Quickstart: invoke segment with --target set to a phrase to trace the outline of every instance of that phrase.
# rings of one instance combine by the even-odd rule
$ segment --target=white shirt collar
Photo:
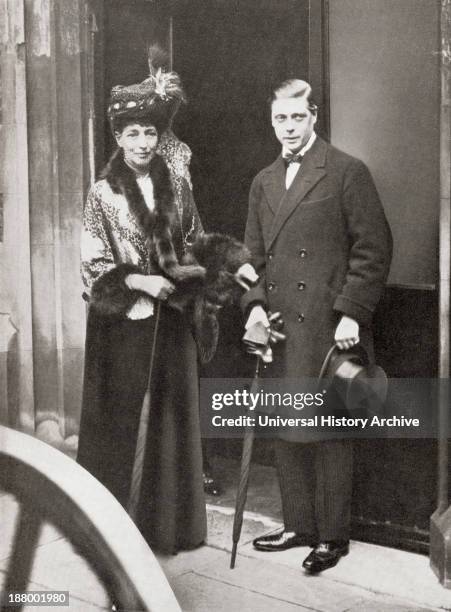
[[[313,145],[317,137],[316,132],[313,131],[308,141],[304,147],[300,149],[299,153],[303,156]],[[291,151],[285,147],[283,147],[282,152],[282,156],[284,157],[288,155],[291,155]]]

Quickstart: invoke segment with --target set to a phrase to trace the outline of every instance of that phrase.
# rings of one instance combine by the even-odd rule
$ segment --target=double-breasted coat
[[[275,345],[274,360],[267,369],[268,376],[292,378],[317,378],[326,353],[334,341],[335,330],[342,314],[347,315],[359,322],[361,342],[372,355],[371,319],[385,283],[391,259],[392,245],[391,233],[375,186],[368,170],[362,162],[338,150],[317,137],[313,145],[306,153],[294,180],[287,191],[285,184],[286,170],[282,156],[258,174],[251,187],[246,237],[260,279],[259,284],[243,296],[243,308],[249,311],[253,304],[262,303],[271,311],[281,311],[285,324],[286,342]],[[282,500],[285,530],[310,535],[312,542],[349,540],[352,475],[352,445],[349,440],[328,440],[329,435],[306,428],[292,428],[280,432],[274,447]],[[291,444],[314,441],[318,444]]]
[[[285,324],[286,341],[275,346],[274,361],[268,369],[269,376],[295,378],[304,377],[317,378],[328,348],[333,344],[336,327],[343,313],[359,322],[361,342],[372,355],[371,320],[389,271],[392,249],[391,233],[374,183],[364,163],[344,153],[317,137],[312,147],[305,155],[293,182],[287,191],[285,184],[286,167],[282,156],[256,176],[251,187],[245,241],[253,256],[253,261],[260,278],[259,284],[244,295],[243,306],[246,310],[255,302],[263,303],[272,312],[281,311]]]

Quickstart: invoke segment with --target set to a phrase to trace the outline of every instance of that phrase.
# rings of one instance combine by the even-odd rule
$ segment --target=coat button
[[[297,286],[299,291],[303,291],[306,287],[306,283],[302,281],[300,281]]]
[[[276,284],[273,282],[269,282],[268,286],[268,290],[271,291],[272,291],[276,288]]]
[[[307,250],[303,248],[301,250],[300,248],[299,254],[300,258],[305,258],[307,255]]]
[[[305,318],[304,314],[300,313],[297,318],[299,323],[303,323],[305,319]]]
[[[271,252],[268,252],[268,259],[272,260],[274,256],[275,255]]]

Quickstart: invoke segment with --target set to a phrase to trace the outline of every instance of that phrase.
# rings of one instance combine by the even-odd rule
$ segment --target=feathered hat
[[[157,45],[152,45],[148,51],[148,60],[150,76],[140,83],[134,84],[128,86],[118,85],[112,88],[107,112],[112,128],[116,119],[129,117],[131,118],[158,117],[160,123],[165,123],[164,128],[168,127],[180,104],[187,100],[178,74],[169,70],[168,54]]]

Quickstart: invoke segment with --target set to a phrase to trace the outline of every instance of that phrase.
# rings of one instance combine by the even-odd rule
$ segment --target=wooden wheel
[[[118,610],[123,609],[162,612],[180,612],[180,608],[170,586],[153,553],[124,509],[108,490],[84,469],[59,451],[28,435],[0,426],[0,488],[14,496],[20,507],[13,544],[3,592],[26,591],[33,565],[34,555],[42,525],[47,521],[53,523],[87,560],[108,591]],[[1,610],[8,610],[5,603]],[[20,607],[13,607],[17,612]]]

